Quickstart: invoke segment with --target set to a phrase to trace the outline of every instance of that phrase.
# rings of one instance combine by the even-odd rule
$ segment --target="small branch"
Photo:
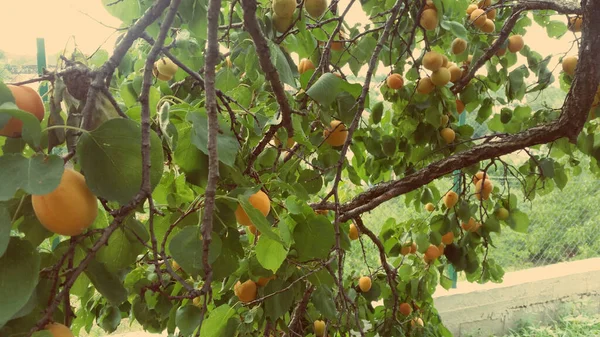
[[[296,327],[302,318],[306,310],[311,296],[313,291],[314,291],[315,287],[311,285],[306,290],[301,300],[297,305],[292,314],[288,328],[290,330],[290,334],[286,333],[282,337],[287,337],[291,335],[298,335],[302,331],[297,331]]]

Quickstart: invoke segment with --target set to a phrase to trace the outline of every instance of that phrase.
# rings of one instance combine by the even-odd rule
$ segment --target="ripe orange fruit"
[[[437,11],[433,9],[425,9],[422,13],[420,19],[420,25],[425,29],[429,31],[434,30],[435,30],[438,24],[438,18]]]
[[[433,84],[439,87],[445,86],[450,80],[451,79],[451,75],[450,71],[446,68],[442,67],[437,70],[432,72],[431,76],[431,80]]]
[[[482,32],[487,33],[493,33],[495,29],[495,25],[493,21],[492,20],[488,18],[489,19],[486,19],[484,24],[481,28]]]
[[[485,8],[490,6],[492,1],[490,0],[483,0],[479,2],[478,5],[479,8]]]
[[[423,327],[424,326],[424,322],[423,321],[420,317],[416,317],[411,320],[411,327],[415,327],[415,326],[419,327]]]
[[[71,169],[65,169],[58,187],[50,193],[43,195],[32,195],[32,205],[36,216],[42,225],[51,232],[67,236],[72,236],[79,235],[93,223],[98,213],[97,200],[86,184],[84,176],[78,172]]]
[[[521,51],[524,46],[524,41],[522,36],[520,35],[513,35],[508,38],[508,50],[513,53],[515,53]]]
[[[362,292],[367,292],[371,289],[372,283],[372,282],[371,278],[367,276],[364,276],[359,279],[359,287]]]
[[[452,53],[456,55],[459,54],[463,53],[466,50],[467,46],[467,41],[463,39],[459,38],[455,38],[452,43],[451,45],[451,49]]]
[[[337,120],[332,120],[330,123],[330,128],[323,130],[323,137],[325,138],[325,142],[332,146],[341,146],[347,141],[348,132],[345,125],[341,121]]]
[[[454,83],[461,79],[463,74],[461,69],[458,67],[454,65],[453,65],[449,67],[448,70],[450,73],[450,81]]]
[[[256,236],[261,234],[260,233],[254,225],[249,225],[251,226],[248,226],[249,231],[254,235]]]
[[[324,336],[326,326],[324,321],[320,320],[315,320],[313,324],[314,326],[314,328],[315,336],[319,337]]]
[[[395,73],[390,75],[386,78],[386,82],[387,86],[391,89],[397,90],[402,88],[404,84],[404,80],[400,74]]]
[[[445,246],[444,243],[440,243],[437,247],[439,252],[439,256],[438,257],[442,256],[444,253]]]
[[[257,287],[256,283],[251,280],[248,280],[243,283],[239,281],[235,284],[234,289],[234,293],[238,298],[241,302],[246,303],[250,302],[256,299],[257,291]]]
[[[269,214],[270,210],[270,202],[269,198],[267,194],[261,190],[260,190],[249,197],[249,201],[251,205],[262,213],[265,217]],[[235,216],[238,223],[245,226],[249,226],[253,224],[249,217],[240,204],[239,203],[235,211]]]
[[[467,8],[466,13],[469,15],[471,15],[474,10],[478,9],[478,6],[475,4],[470,4]]]
[[[417,251],[417,247],[416,243],[412,242],[410,247],[411,247],[410,253],[413,254],[415,254]]]
[[[407,245],[403,245],[401,249],[401,255],[405,256],[411,253],[411,245],[409,244],[405,244]]]
[[[276,277],[276,275],[273,275],[269,277],[260,277],[256,283],[259,287],[263,287],[267,285],[269,281],[275,279]]]
[[[443,66],[443,59],[442,55],[434,51],[429,51],[423,56],[422,63],[423,67],[424,67],[429,70],[434,71],[438,70],[439,69]]]
[[[452,232],[448,232],[442,236],[442,243],[446,245],[447,245],[451,244],[454,240],[454,233]]]
[[[33,115],[41,122],[44,117],[44,106],[41,98],[35,90],[27,86],[21,86],[7,85],[13,96],[14,97],[16,106],[21,110],[25,111]],[[0,131],[0,136],[15,138],[20,138],[23,125],[22,121],[12,116]]]
[[[299,64],[298,67],[298,71],[301,75],[302,74],[307,71],[313,69],[315,69],[315,66],[311,60],[306,58],[302,58],[304,59],[301,59]]]
[[[431,0],[426,0],[426,4],[425,5],[424,10],[427,9],[432,9],[437,11],[437,7],[436,9],[434,2]]]
[[[425,210],[427,210],[429,212],[433,212],[435,209],[435,205],[434,207],[433,203],[427,203],[425,206]]]
[[[462,223],[461,226],[463,229],[464,230],[468,231],[473,232],[477,231],[481,226],[481,224],[471,217],[467,223]]]
[[[353,223],[352,223],[349,228],[349,238],[352,240],[356,240],[359,238],[359,234],[357,226]]]
[[[488,200],[492,191],[493,188],[493,184],[490,179],[484,179],[478,181],[475,186],[475,195],[478,200],[481,200],[483,197],[483,200]]]
[[[484,176],[486,180],[489,180],[489,178],[487,174],[483,171],[478,171],[473,178],[473,184],[475,184],[480,180],[484,179]]]
[[[289,137],[286,142],[286,148],[292,148],[295,143],[294,139],[290,137]],[[273,138],[275,146],[278,147],[281,145],[281,142],[277,136],[276,136]]]
[[[399,307],[399,310],[402,315],[407,316],[411,314],[412,312],[412,308],[409,303],[401,303]]]
[[[582,17],[578,16],[577,17],[573,17],[569,19],[569,22],[568,29],[573,32],[581,32],[581,28],[583,20]]]
[[[444,195],[443,200],[443,201],[445,205],[448,209],[454,207],[458,201],[458,194],[455,192],[453,191],[449,191]]]
[[[432,92],[435,88],[435,86],[429,77],[425,77],[420,79],[417,85],[417,92],[421,94],[428,94]]]
[[[495,8],[487,12],[487,18],[491,20],[494,20],[496,17],[497,12]]]
[[[66,326],[62,324],[58,323],[54,322],[56,323],[50,323],[45,326],[45,330],[48,330],[53,337],[74,337],[74,335],[70,329]]]
[[[425,253],[425,257],[430,260],[433,260],[439,257],[440,256],[440,252],[438,247],[433,245],[430,245],[427,249]]]
[[[479,28],[483,27],[486,21],[487,17],[484,10],[479,8],[474,10],[473,11],[470,15],[470,19],[469,17],[471,23],[478,28]]]

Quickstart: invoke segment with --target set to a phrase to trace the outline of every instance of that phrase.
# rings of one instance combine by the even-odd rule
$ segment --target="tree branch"
[[[204,214],[201,228],[203,253],[202,260],[204,272],[204,284],[202,289],[204,294],[204,304],[201,309],[200,322],[202,322],[208,306],[208,302],[212,292],[211,284],[212,280],[212,269],[208,259],[209,257],[209,247],[212,240],[211,236],[213,225],[213,214],[215,206],[215,202],[217,183],[219,179],[219,164],[217,144],[218,124],[218,117],[215,85],[216,71],[216,67],[219,54],[218,33],[219,15],[221,7],[221,0],[210,0],[207,16],[208,22],[207,42],[208,44],[206,55],[205,70],[205,81],[206,107],[208,119],[208,145],[207,143],[209,161],[207,186],[205,191]]]

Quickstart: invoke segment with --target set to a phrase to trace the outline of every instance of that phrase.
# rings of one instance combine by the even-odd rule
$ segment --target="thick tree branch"
[[[208,302],[212,292],[211,284],[212,280],[212,269],[208,259],[209,257],[209,247],[212,240],[211,236],[213,225],[213,214],[215,206],[215,202],[217,183],[219,179],[219,163],[217,145],[218,123],[218,116],[215,84],[216,72],[215,70],[219,54],[218,33],[219,15],[221,7],[221,0],[210,0],[207,16],[208,20],[208,46],[206,54],[205,75],[206,108],[208,117],[208,145],[207,143],[209,161],[208,176],[208,180],[205,193],[204,210],[204,214],[201,228],[203,252],[202,261],[204,272],[204,285],[202,289],[204,294],[204,304],[201,310],[200,322],[202,322],[208,306]]]
[[[261,66],[266,78],[270,83],[281,111],[282,119],[280,126],[285,127],[289,137],[293,136],[293,130],[291,117],[292,111],[278,73],[270,58],[271,53],[266,39],[261,31],[259,23],[256,17],[257,4],[255,0],[242,0],[241,2],[244,14],[244,26],[251,36],[256,48],[256,52]],[[276,131],[269,130],[263,139],[253,152],[249,161],[248,167],[251,167],[253,162],[256,158],[255,154],[257,149],[262,145],[263,150]]]

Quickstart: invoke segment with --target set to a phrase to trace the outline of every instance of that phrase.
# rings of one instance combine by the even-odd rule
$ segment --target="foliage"
[[[575,82],[566,76],[554,77],[548,59],[526,46],[517,54],[496,55],[510,34],[525,34],[532,21],[526,13],[535,8],[532,18],[554,38],[566,33],[564,22],[550,19],[555,14],[581,14],[584,10],[541,1],[548,11],[527,3],[494,6],[496,33],[484,34],[464,16],[469,1],[361,1],[359,8],[371,20],[351,27],[343,21],[348,12],[336,0],[320,18],[307,17],[301,1],[286,32],[275,26],[270,1],[168,0],[103,0],[107,11],[123,21],[123,34],[112,55],[102,50],[89,57],[77,52],[67,56],[59,70],[43,78],[52,84],[45,120],[40,125],[15,99],[8,87],[0,83],[0,128],[12,117],[23,121],[22,138],[1,138],[0,175],[6,182],[0,190],[0,283],[12,285],[0,297],[0,336],[29,336],[52,321],[65,323],[76,334],[96,324],[108,333],[115,331],[125,316],[148,331],[193,336],[312,336],[313,321],[324,319],[329,336],[450,336],[433,305],[432,296],[438,284],[449,288],[446,266],[465,272],[468,280],[501,282],[504,270],[489,254],[501,231],[528,232],[527,202],[547,193],[561,193],[571,176],[582,170],[580,157],[589,156],[589,171],[598,173],[595,118],[587,118],[599,79],[578,68]],[[98,217],[83,234],[69,238],[50,233],[38,220],[30,195],[44,195],[61,184],[62,162],[85,174],[87,187],[98,197]],[[416,92],[417,83],[431,74],[421,66],[425,50],[443,54],[465,70],[461,78],[426,94]],[[534,107],[523,102],[525,95],[543,91],[556,81],[578,99],[565,101],[564,107]],[[398,218],[381,217],[382,229],[374,232],[364,214],[400,194],[409,216]],[[364,240],[377,247],[378,257],[364,273],[344,272],[345,260]],[[594,39],[594,26],[585,21],[580,60],[585,65],[600,46]],[[435,7],[440,25],[429,31],[419,26],[424,6]],[[260,188],[270,197],[269,212],[258,211],[251,198]],[[388,73],[402,74],[404,87],[394,91],[383,84]],[[450,45],[457,36],[468,41],[467,52],[450,55]],[[481,169],[493,178],[493,185],[474,184],[473,177]],[[455,207],[439,201],[452,188],[460,193]],[[471,125],[460,124],[457,100],[465,104]],[[360,276],[370,276],[373,285],[362,293],[357,285]],[[493,186],[490,199],[475,193],[476,186]],[[331,146],[323,137],[334,132],[343,145]],[[69,216],[69,200],[50,212]],[[348,236],[351,224],[360,229],[360,244]],[[236,219],[245,212],[254,226],[239,226]],[[442,235],[453,231],[455,241],[443,248]],[[585,9],[594,18],[599,0],[591,0]],[[519,150],[526,158],[518,161],[502,156]],[[414,308],[408,317],[398,311],[401,302]],[[417,252],[402,255],[403,245],[415,243]],[[440,136],[442,128],[452,128],[455,139]],[[342,121],[343,130],[329,130],[332,120]],[[299,59],[310,59],[315,67],[298,67]],[[497,217],[500,207],[509,211],[507,219]],[[158,68],[161,56],[174,62]],[[435,203],[435,212],[423,210],[426,203]],[[568,130],[561,115],[573,120]],[[460,223],[478,223],[470,231]],[[486,74],[476,73],[485,64]]]

